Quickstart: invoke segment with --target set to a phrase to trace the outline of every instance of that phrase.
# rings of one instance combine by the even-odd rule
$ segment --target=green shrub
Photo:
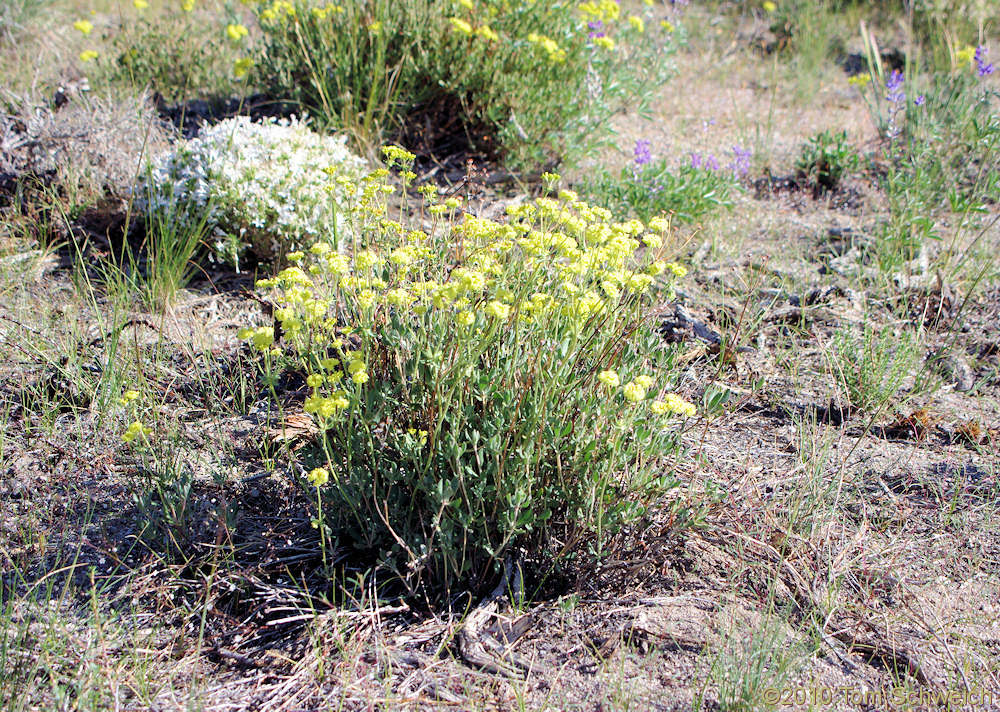
[[[598,552],[610,534],[643,513],[647,504],[675,485],[668,459],[679,452],[679,437],[669,415],[693,416],[694,407],[666,391],[672,375],[660,359],[650,313],[656,294],[668,291],[684,269],[661,260],[666,221],[654,221],[648,233],[640,222],[612,223],[608,211],[586,205],[567,191],[513,208],[504,223],[464,216],[455,198],[438,205],[404,207],[404,224],[384,218],[384,170],[363,180],[359,202],[347,211],[359,235],[356,251],[348,258],[322,242],[288,259],[303,262],[258,285],[273,294],[284,340],[278,344],[270,326],[242,333],[264,352],[270,369],[288,356],[306,375],[311,392],[304,405],[322,432],[309,477],[321,506],[316,522],[329,546],[333,540],[371,553],[415,587],[420,580],[433,588],[469,580],[482,581],[497,561],[521,548],[531,557],[560,557],[579,552],[585,542]],[[391,160],[409,158],[394,149]]]
[[[106,64],[99,58],[106,80],[130,87],[148,87],[159,92],[167,102],[182,102],[193,98],[228,99],[233,90],[233,64],[244,52],[226,34],[227,23],[238,22],[235,11],[216,0],[164,4],[151,3],[150,7],[139,10],[136,16],[122,17],[110,36],[114,54]]]
[[[255,8],[263,34],[256,60],[255,78],[273,96],[297,101],[334,126],[356,132],[362,142],[376,142],[383,132],[403,133],[430,150],[466,145],[504,159],[519,169],[551,166],[591,148],[606,135],[608,117],[623,107],[641,109],[651,86],[662,82],[672,73],[670,36],[647,8],[645,17],[625,17],[614,0],[587,3],[492,0],[376,0],[338,5],[264,0]]]
[[[835,133],[825,130],[814,135],[803,145],[796,163],[796,170],[812,184],[826,190],[833,190],[839,185],[844,174],[857,169],[859,162],[857,154],[849,145],[846,131]]]
[[[916,65],[886,74],[870,39],[868,53],[870,72],[851,79],[865,98],[873,123],[884,137],[881,155],[875,155],[875,167],[888,202],[889,218],[884,223],[881,260],[892,266],[913,258],[929,241],[942,238],[939,216],[947,209],[962,215],[955,233],[966,228],[970,218],[987,212],[1000,184],[1000,121],[997,114],[998,96],[985,79],[993,70],[986,46],[964,48],[957,54],[954,67],[947,71],[939,71],[918,79]]]

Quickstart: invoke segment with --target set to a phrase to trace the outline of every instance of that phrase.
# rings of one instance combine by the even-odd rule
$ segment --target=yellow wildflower
[[[673,413],[687,417],[693,417],[697,411],[694,405],[684,400],[675,394],[667,394],[664,401],[656,400],[650,406],[651,411],[656,415],[661,415]]]
[[[473,312],[468,310],[463,310],[456,315],[455,320],[460,326],[467,327],[472,325],[475,321],[475,316]]]
[[[134,421],[128,428],[122,436],[122,440],[127,443],[133,442],[137,438],[141,437],[144,439],[152,433],[152,429],[144,425],[139,421]]]
[[[957,68],[961,68],[970,63],[974,60],[976,51],[974,47],[970,46],[967,46],[958,51],[956,56],[955,67]]]
[[[645,389],[651,388],[654,382],[653,378],[647,375],[641,375],[633,379],[636,384]]]
[[[471,36],[473,33],[473,27],[466,21],[456,17],[453,17],[449,19],[451,24],[455,30],[467,36]]]
[[[508,320],[511,308],[512,307],[497,300],[493,300],[488,303],[484,310],[487,315],[502,321]]]
[[[244,37],[248,36],[248,29],[241,24],[228,24],[226,30],[228,37],[234,42],[239,42]]]
[[[261,351],[265,351],[274,341],[273,327],[260,327],[253,332],[250,337],[255,347]]]
[[[872,78],[870,74],[866,72],[849,77],[847,81],[850,86],[854,86],[860,89],[864,87],[871,82]]]
[[[79,31],[84,35],[89,35],[92,31],[94,26],[89,20],[83,19],[85,20],[79,20],[73,23],[73,27]]]
[[[88,62],[93,60],[98,57],[98,52],[94,50],[86,50],[80,53],[79,58],[82,62]]]
[[[236,61],[233,66],[234,74],[237,78],[242,78],[248,74],[254,63],[252,59],[247,56]]]
[[[632,381],[624,387],[623,392],[627,401],[635,403],[646,397],[646,390],[640,384],[635,381]]]
[[[661,216],[650,219],[648,225],[650,229],[660,232],[666,232],[670,230],[670,219]]]
[[[491,42],[496,42],[500,39],[498,34],[487,25],[483,25],[475,30],[475,34],[476,34]]]
[[[329,472],[324,468],[316,468],[307,473],[307,480],[314,486],[318,488],[326,484],[329,479]]]
[[[620,379],[617,373],[612,370],[605,370],[598,374],[598,379],[601,383],[610,388],[616,388],[620,383]]]

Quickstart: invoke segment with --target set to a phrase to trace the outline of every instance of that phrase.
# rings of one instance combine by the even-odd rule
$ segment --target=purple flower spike
[[[634,148],[634,165],[638,168],[647,164],[651,161],[651,143],[646,140],[640,139],[636,141]]]
[[[703,165],[703,160],[700,154],[696,153],[691,153],[691,167],[694,169],[701,169]]]
[[[889,78],[886,83],[886,87],[888,91],[886,98],[890,103],[902,103],[906,96],[903,90],[903,85],[905,80],[903,74],[898,70],[893,70]]]
[[[921,106],[925,104],[925,95],[922,94],[920,95],[914,99],[914,102],[915,106]]]
[[[713,154],[709,154],[706,158],[706,167],[711,170],[715,171],[719,170],[720,166],[717,160]]]
[[[989,50],[983,45],[979,45],[975,51],[974,57],[977,67],[977,73],[980,78],[982,78],[993,73],[995,69],[994,65],[991,63],[987,63],[985,57]]]
[[[751,164],[752,152],[750,149],[745,149],[735,144],[732,148],[734,159],[729,167],[735,175],[744,176],[749,172]]]

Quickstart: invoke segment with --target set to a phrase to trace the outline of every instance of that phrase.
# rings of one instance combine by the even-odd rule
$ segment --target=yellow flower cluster
[[[382,154],[387,164],[390,168],[397,165],[406,167],[411,166],[416,157],[414,154],[396,145],[387,145],[382,148]]]
[[[651,405],[651,410],[654,414],[661,415],[669,413],[676,413],[691,416],[695,413],[694,406],[674,394],[667,394],[664,401],[656,400]],[[645,399],[654,382],[653,377],[646,375],[639,375],[622,388],[622,394],[627,402],[637,403]],[[611,390],[618,388],[621,382],[619,374],[612,370],[605,370],[598,374],[597,379],[601,384]]]
[[[296,11],[294,5],[286,0],[275,0],[270,6],[261,11],[260,18],[266,21],[274,21],[283,16],[295,17]]]
[[[238,338],[242,340],[250,340],[259,351],[265,351],[274,343],[274,335],[273,328],[269,327],[260,327],[255,329],[243,328],[238,331]]]
[[[871,74],[867,73],[862,73],[849,77],[847,81],[849,85],[862,89],[870,83],[872,79]]]
[[[958,50],[955,54],[954,65],[955,69],[960,69],[972,63],[975,58],[976,48],[972,46],[968,45]]]
[[[367,246],[349,256],[337,253],[325,241],[286,256],[290,264],[273,278],[258,281],[258,289],[275,291],[275,317],[288,344],[303,357],[311,392],[304,409],[322,421],[339,415],[357,401],[356,390],[370,381],[366,354],[344,347],[345,322],[368,332],[390,322],[408,321],[416,329],[433,329],[450,335],[451,343],[471,343],[497,334],[546,332],[580,334],[614,315],[652,288],[659,274],[669,274],[668,285],[684,273],[683,267],[654,258],[669,223],[662,221],[650,225],[651,233],[641,221],[613,222],[611,211],[582,202],[573,191],[560,191],[558,199],[546,197],[508,208],[506,221],[441,215],[425,230],[411,230],[380,215],[378,196],[384,193],[387,170],[361,180],[360,199],[351,209],[352,219],[366,221]],[[264,352],[271,348],[275,339],[272,328],[243,329],[239,335]],[[638,376],[623,388],[623,396],[632,403],[644,399],[653,382],[649,376]],[[413,155],[394,146],[383,151],[390,163],[409,164]],[[617,389],[621,383],[615,371],[603,371],[597,378],[606,388]],[[449,200],[442,207],[455,212],[460,203]],[[640,259],[642,242],[650,246]]]
[[[329,16],[341,13],[344,11],[343,6],[327,4],[328,5],[313,7],[311,10],[311,14],[318,19],[322,20]]]
[[[548,61],[554,64],[558,64],[564,62],[567,56],[567,52],[559,46],[557,42],[547,36],[534,33],[530,33],[527,38],[530,43],[539,45],[546,53]]]
[[[419,430],[415,428],[408,428],[406,432],[410,437],[415,439],[420,446],[426,445],[428,435],[428,431],[423,429]]]
[[[691,403],[686,401],[676,394],[666,394],[663,400],[658,400],[653,402],[650,407],[651,412],[657,415],[672,414],[677,414],[686,417],[693,417],[696,413],[696,407]]]
[[[307,473],[306,477],[309,483],[318,488],[326,484],[329,480],[329,471],[324,468],[315,468],[308,473]]]
[[[234,62],[233,70],[236,77],[241,78],[248,74],[254,63],[252,59],[248,57],[244,57]]]
[[[617,21],[620,17],[621,9],[619,3],[614,0],[600,0],[597,2],[584,2],[580,4],[579,8],[587,21],[598,21],[602,22]]]
[[[612,370],[605,370],[598,374],[598,379],[601,383],[609,388],[614,388],[618,387],[620,383],[620,379],[617,373]]]
[[[467,36],[471,36],[473,33],[473,29],[470,23],[466,22],[466,21],[456,17],[451,17],[450,22],[453,28],[457,31]]]
[[[128,428],[122,436],[122,440],[127,443],[131,443],[138,438],[144,439],[152,433],[152,429],[146,426],[140,421],[134,421]]]
[[[228,24],[226,30],[227,34],[231,41],[235,42],[239,42],[248,35],[249,31],[243,24]]]
[[[637,377],[623,387],[623,393],[626,400],[633,403],[637,403],[645,398],[649,389],[651,388],[654,382],[650,376],[642,375]]]

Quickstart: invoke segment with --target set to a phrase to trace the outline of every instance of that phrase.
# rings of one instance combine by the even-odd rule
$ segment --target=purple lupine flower
[[[898,104],[904,102],[906,97],[903,85],[905,80],[903,74],[898,70],[893,70],[889,78],[886,83],[886,87],[888,91],[886,98],[890,103]]]
[[[735,175],[744,176],[749,172],[751,164],[752,150],[745,149],[735,144],[732,148],[734,159],[729,167]]]
[[[719,171],[720,166],[717,160],[713,154],[707,154],[705,163],[707,169],[714,171]]]
[[[634,165],[636,168],[640,168],[651,161],[651,143],[647,140],[640,139],[636,141],[634,148]]]
[[[600,20],[595,20],[588,23],[588,28],[592,31],[588,34],[588,38],[592,39],[606,36],[602,29],[604,23]]]
[[[915,106],[921,106],[925,104],[925,95],[921,94],[914,99],[914,102]]]
[[[993,73],[995,69],[994,65],[991,63],[987,63],[985,57],[989,50],[983,45],[978,45],[975,51],[974,57],[977,67],[977,72],[979,77],[982,78]]]
[[[701,169],[703,166],[703,160],[700,154],[692,152],[691,155],[691,167],[694,169]]]

